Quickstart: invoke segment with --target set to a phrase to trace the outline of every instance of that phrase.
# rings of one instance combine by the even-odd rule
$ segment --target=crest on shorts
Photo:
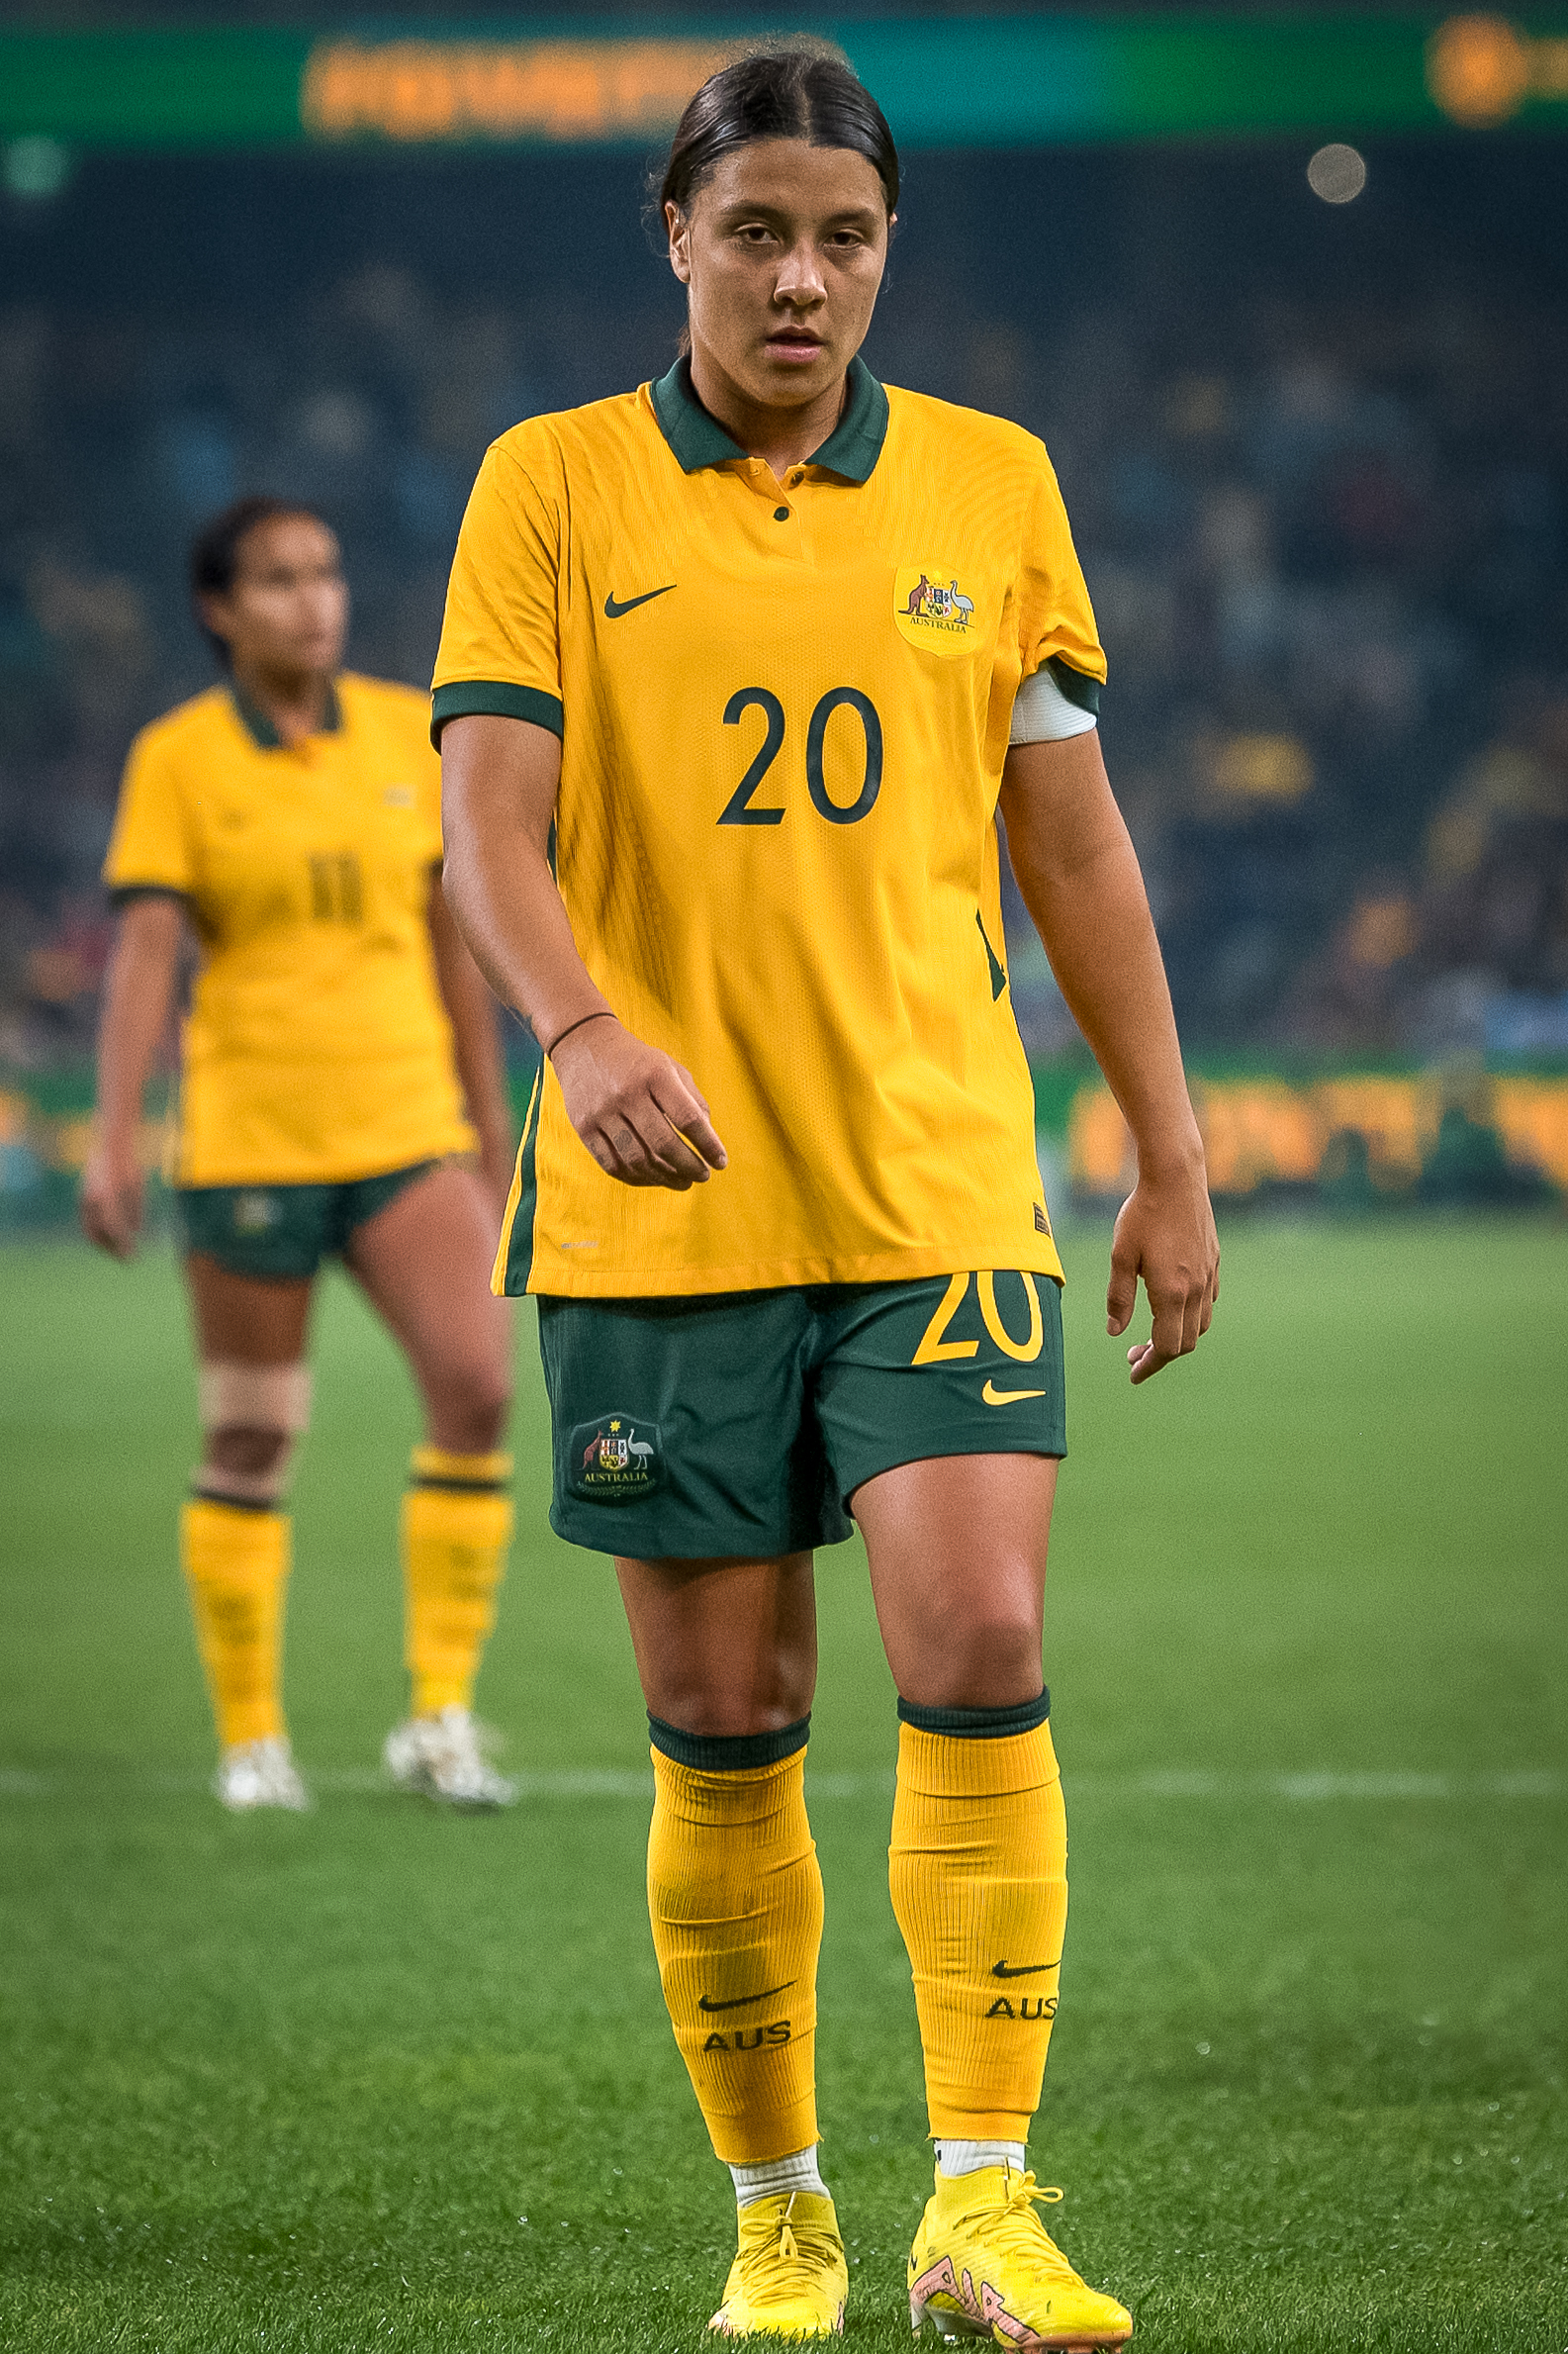
[[[614,1504],[639,1501],[662,1485],[664,1471],[662,1443],[658,1425],[616,1413],[577,1426],[568,1440],[567,1482],[570,1492],[586,1500]]]
[[[975,603],[949,566],[933,565],[900,568],[895,574],[893,608],[895,623],[901,635],[925,651],[952,659],[971,653],[979,640],[974,620]]]
[[[237,1233],[255,1236],[270,1231],[278,1222],[281,1212],[277,1196],[267,1191],[247,1189],[235,1193],[232,1203],[232,1225]]]

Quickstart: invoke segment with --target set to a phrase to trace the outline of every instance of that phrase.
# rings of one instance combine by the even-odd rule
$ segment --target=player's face
[[[236,667],[265,673],[330,675],[340,664],[347,623],[348,600],[336,539],[323,524],[308,517],[280,517],[254,525],[241,540],[231,590],[203,602],[208,624],[227,640]]]
[[[692,346],[701,348],[746,398],[768,407],[796,407],[821,397],[842,375],[867,335],[884,266],[890,226],[880,182],[873,163],[853,149],[815,147],[795,139],[753,143],[726,156],[693,200],[689,215],[667,205],[672,268],[689,290]]]

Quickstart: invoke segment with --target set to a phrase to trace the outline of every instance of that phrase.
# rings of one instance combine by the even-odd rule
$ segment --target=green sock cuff
[[[286,1517],[286,1510],[280,1495],[269,1498],[246,1497],[204,1486],[198,1478],[193,1480],[189,1493],[190,1501],[217,1506],[245,1515]]]
[[[727,1773],[761,1770],[783,1761],[808,1745],[810,1715],[777,1732],[738,1736],[699,1736],[669,1725],[650,1714],[648,1719],[651,1746],[661,1754],[693,1771]]]
[[[1050,1688],[1043,1688],[1038,1698],[994,1710],[928,1707],[898,1699],[897,1710],[899,1721],[924,1732],[962,1739],[1002,1739],[1030,1732],[1050,1720]]]
[[[510,1454],[501,1450],[470,1453],[441,1450],[422,1443],[412,1451],[409,1479],[411,1491],[422,1488],[446,1492],[487,1494],[504,1490],[512,1473],[513,1459]]]
[[[407,1485],[406,1493],[435,1492],[458,1495],[505,1495],[507,1491],[505,1481],[448,1479],[425,1476],[411,1476]]]

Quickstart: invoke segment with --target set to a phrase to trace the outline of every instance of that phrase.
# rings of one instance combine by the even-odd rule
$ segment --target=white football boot
[[[274,1736],[225,1748],[212,1787],[222,1804],[231,1812],[246,1812],[269,1808],[300,1812],[311,1808],[312,1799],[296,1768],[287,1739]]]
[[[516,1787],[494,1767],[484,1753],[485,1737],[467,1709],[453,1704],[434,1716],[409,1718],[390,1733],[383,1748],[383,1766],[397,1788],[458,1808],[495,1809],[514,1803]]]

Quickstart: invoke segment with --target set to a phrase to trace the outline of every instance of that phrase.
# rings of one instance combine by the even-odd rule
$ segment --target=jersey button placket
[[[775,548],[795,562],[805,562],[805,552],[801,514],[798,508],[782,503],[772,510],[774,523],[779,527],[773,541]]]
[[[772,509],[774,523],[781,525],[795,524],[795,530],[785,541],[789,554],[798,560],[804,560],[802,529],[803,520],[798,495],[805,480],[804,470],[796,469],[786,476],[783,487],[785,492],[794,494],[793,502],[780,496],[780,486],[775,479],[767,485],[769,495],[779,502]]]
[[[777,525],[800,524],[799,512],[782,497],[782,486],[770,467],[759,458],[747,461],[747,473],[752,489],[767,506],[771,520]],[[798,561],[803,556],[798,531],[794,536],[782,542],[772,534],[772,545],[782,552],[785,550]],[[786,479],[791,487],[798,487],[804,475],[797,471]]]
[[[782,523],[790,519],[795,511],[788,504],[781,504],[774,509],[774,519]],[[785,488],[797,492],[805,479],[804,469],[796,469],[786,479]]]

